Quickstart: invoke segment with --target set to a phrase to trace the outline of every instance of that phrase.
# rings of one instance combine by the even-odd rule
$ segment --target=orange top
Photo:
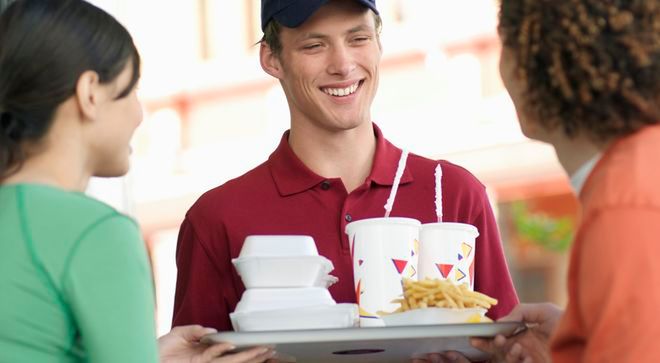
[[[583,211],[583,221],[578,230],[572,251],[568,279],[569,303],[553,339],[551,347],[554,363],[660,362],[660,325],[657,321],[660,314],[660,126],[648,126],[632,135],[622,138],[609,147],[590,175],[580,195]]]

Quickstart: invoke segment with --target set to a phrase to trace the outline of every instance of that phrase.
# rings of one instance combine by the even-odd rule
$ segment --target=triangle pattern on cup
[[[452,269],[453,269],[454,265],[450,264],[436,264],[436,266],[438,269],[440,273],[443,278],[447,278]]]
[[[356,290],[356,301],[358,305],[359,305],[361,294],[362,296],[363,291],[361,288],[361,280],[358,280]]]
[[[360,318],[377,319],[380,317],[376,315],[369,312],[368,312],[361,307],[357,307],[359,308],[359,316]]]
[[[467,276],[462,270],[457,268],[455,274],[455,278],[457,282],[462,280]]]
[[[367,311],[363,309],[360,305],[360,298],[363,292],[361,284],[361,280],[358,280],[356,291],[356,302],[358,306],[359,312],[359,317],[362,318],[367,318],[374,319],[378,318],[378,316]]]
[[[351,256],[353,257],[355,256],[354,252],[355,246],[355,239],[356,235],[353,235],[350,245],[351,247]]]
[[[406,260],[392,259],[392,263],[393,262],[395,267],[399,274],[402,274],[404,270],[408,263],[408,261]]]
[[[463,256],[466,258],[470,256],[470,252],[471,254],[473,247],[468,244],[464,242],[461,245],[462,253],[463,251]]]
[[[404,271],[403,276],[407,278],[411,278],[415,277],[416,273],[416,270],[413,264],[408,264]]]

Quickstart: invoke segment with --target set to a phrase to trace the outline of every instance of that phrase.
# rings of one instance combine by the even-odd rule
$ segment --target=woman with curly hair
[[[505,320],[522,320],[536,325],[520,336],[510,338],[498,337],[493,341],[477,340],[474,344],[508,362],[618,362],[660,362],[660,345],[654,340],[660,333],[660,325],[655,323],[660,303],[660,266],[656,259],[660,254],[660,89],[660,0],[501,0],[499,31],[503,44],[500,68],[503,81],[516,107],[522,130],[528,137],[552,144],[581,202],[583,213],[571,252],[568,282],[569,300],[565,312],[550,304],[520,305]]]

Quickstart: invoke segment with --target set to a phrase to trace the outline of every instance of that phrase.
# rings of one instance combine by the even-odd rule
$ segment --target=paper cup
[[[475,239],[479,234],[477,228],[471,225],[462,223],[430,223],[421,225],[420,236],[419,279],[442,279],[449,280],[457,284],[468,283],[470,290],[474,289],[474,273]]]
[[[415,219],[392,217],[390,218],[374,218],[361,220],[350,223],[346,226],[346,232],[349,238],[353,262],[354,281],[356,290],[356,295],[360,316],[360,326],[364,327],[373,326],[385,326],[380,316],[383,312],[388,313],[394,311],[399,305],[391,301],[402,296],[402,278],[417,279],[417,269],[419,230],[421,223]]]

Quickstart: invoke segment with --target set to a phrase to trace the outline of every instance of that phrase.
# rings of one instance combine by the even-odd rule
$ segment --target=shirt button
[[[330,186],[330,182],[326,180],[321,183],[321,189],[324,190],[329,190],[331,185]]]
[[[348,222],[351,222],[352,220],[352,216],[350,214],[346,214],[345,216],[345,220]]]

